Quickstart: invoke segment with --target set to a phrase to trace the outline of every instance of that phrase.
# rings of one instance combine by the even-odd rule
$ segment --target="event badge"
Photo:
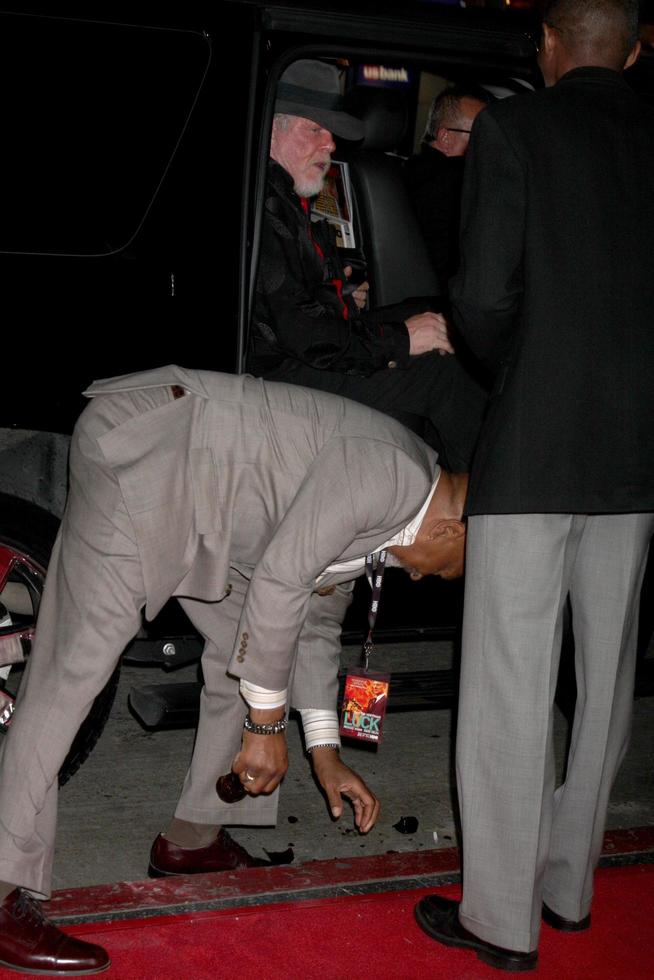
[[[382,741],[383,725],[388,698],[390,676],[385,674],[350,671],[346,677],[343,698],[339,731],[341,736],[378,743]]]
[[[386,562],[386,550],[382,549],[378,554],[368,555],[365,560],[366,575],[371,588],[371,600],[368,615],[368,635],[363,645],[360,663],[360,670],[349,671],[346,676],[342,705],[339,731],[342,736],[379,744],[382,739],[383,725],[388,698],[390,682],[390,675],[368,671],[370,657],[373,651],[373,631],[377,618]]]

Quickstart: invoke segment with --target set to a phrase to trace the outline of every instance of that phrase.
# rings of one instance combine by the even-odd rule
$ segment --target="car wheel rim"
[[[45,568],[20,549],[6,543],[0,543],[0,686],[15,695],[21,671],[15,669],[21,664],[29,650],[33,636],[45,579]],[[8,680],[12,671],[16,676],[14,684]]]

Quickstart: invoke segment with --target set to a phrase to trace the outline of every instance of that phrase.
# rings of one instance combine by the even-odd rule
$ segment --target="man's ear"
[[[438,519],[431,525],[429,533],[429,539],[434,540],[441,538],[455,539],[466,535],[466,526],[464,522],[456,519]]]
[[[626,60],[624,66],[625,70],[631,67],[635,63],[639,56],[641,52],[641,44],[640,40],[638,40]]]
[[[558,40],[556,31],[547,24],[548,23],[543,22],[542,27],[542,36],[541,47],[549,56],[553,52]]]
[[[436,137],[435,141],[436,145],[440,148],[448,148],[450,141],[450,135],[449,130],[445,127],[439,127],[436,133]]]

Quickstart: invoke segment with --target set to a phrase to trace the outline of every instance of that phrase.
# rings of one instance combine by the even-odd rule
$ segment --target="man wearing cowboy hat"
[[[425,431],[453,471],[467,471],[484,410],[486,393],[467,373],[455,356],[444,318],[416,302],[363,314],[367,282],[350,296],[344,288],[349,272],[341,263],[330,226],[325,221],[311,222],[309,200],[322,190],[335,146],[333,135],[353,141],[365,135],[362,121],[344,111],[337,66],[313,60],[298,60],[284,72],[278,86],[272,131],[260,259],[250,341],[249,368],[256,375],[339,393],[405,421],[409,415],[430,423]]]

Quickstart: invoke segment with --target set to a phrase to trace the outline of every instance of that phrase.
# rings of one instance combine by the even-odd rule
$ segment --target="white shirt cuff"
[[[285,706],[287,699],[287,690],[279,691],[271,691],[250,682],[244,679],[240,679],[240,693],[250,708],[267,710]]]
[[[317,746],[330,745],[340,748],[339,723],[337,711],[309,708],[300,710],[305,739],[305,744],[307,751]]]

